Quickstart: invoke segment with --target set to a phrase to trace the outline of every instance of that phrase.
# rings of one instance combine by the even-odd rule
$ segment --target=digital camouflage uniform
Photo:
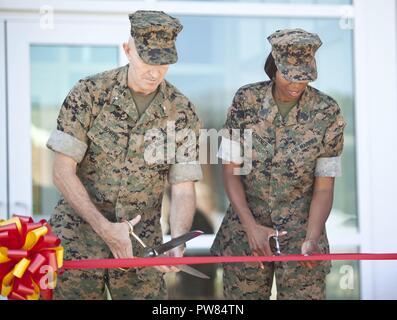
[[[225,126],[226,129],[252,129],[252,169],[250,173],[241,177],[249,207],[258,224],[288,232],[285,236],[279,237],[282,254],[301,254],[301,246],[305,239],[315,176],[338,176],[340,172],[340,157],[343,147],[343,132],[345,123],[337,103],[330,97],[312,87],[308,86],[297,104],[283,120],[272,94],[273,81],[250,84],[239,89],[229,110]],[[224,293],[226,298],[235,299],[265,299],[270,298],[273,274],[276,278],[278,299],[323,299],[325,295],[325,278],[330,270],[331,262],[323,261],[311,271],[295,262],[264,263],[265,269],[261,270],[257,264],[224,264]],[[236,212],[229,206],[211,249],[214,255],[252,255],[247,238]],[[325,230],[321,237],[319,245],[323,253],[330,252]],[[300,80],[313,79],[313,73],[309,74],[290,68],[289,74],[300,75]],[[300,43],[304,45],[318,43],[317,36],[304,32],[306,39]],[[221,146],[218,156],[226,160],[239,163],[238,155],[235,162]],[[293,51],[299,56],[305,48],[288,48],[290,55]],[[287,30],[283,32],[284,42],[291,42],[291,36]],[[292,39],[296,38],[296,33],[292,32]],[[276,51],[277,56],[283,54]]]
[[[168,121],[175,121],[176,144],[171,141],[167,148],[172,146],[178,151],[182,144],[178,139],[178,132],[184,129],[191,129],[197,136],[201,125],[191,102],[173,86],[165,80],[160,84],[158,92],[147,110],[139,117],[130,90],[127,85],[128,65],[123,67],[108,71],[80,80],[70,92],[62,105],[58,119],[57,129],[51,136],[47,144],[50,149],[71,156],[77,163],[77,174],[98,210],[111,222],[120,222],[141,215],[142,219],[134,228],[134,232],[149,246],[156,246],[162,243],[162,233],[160,223],[162,197],[166,181],[172,184],[200,179],[202,174],[199,164],[189,164],[175,163],[175,159],[167,158],[167,162],[148,162],[144,160],[145,150],[153,141],[144,136],[153,128],[166,134]],[[113,299],[156,299],[166,297],[163,274],[153,268],[138,268],[126,272],[116,269],[68,270],[60,277],[56,290],[55,298],[68,299],[103,299],[104,280],[106,280]],[[94,232],[90,225],[77,215],[65,199],[61,197],[50,220],[54,232],[61,238],[65,251],[65,259],[87,259],[112,257],[110,250],[100,237]],[[176,20],[160,12],[136,13],[149,25],[157,23],[157,17],[161,27],[168,22],[169,32],[175,32]],[[175,61],[175,53],[158,58],[159,52],[153,53],[156,62],[166,63]],[[143,249],[136,241],[132,241],[134,256],[143,256]],[[196,150],[198,146],[193,140],[192,145],[184,146]]]

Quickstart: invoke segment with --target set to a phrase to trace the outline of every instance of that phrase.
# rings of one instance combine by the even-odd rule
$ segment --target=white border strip
[[[365,6],[361,6],[363,0],[355,1],[356,14],[355,23],[355,30],[360,30],[360,32],[355,32],[354,41],[355,81],[355,121],[356,153],[357,194],[358,195],[357,204],[359,227],[361,237],[360,252],[372,252],[372,234],[370,231],[373,224],[371,212],[373,212],[371,198],[372,193],[371,188],[371,152],[369,143],[370,139],[370,118],[368,96],[370,89],[366,80],[366,76],[367,57],[364,53],[368,48],[367,37],[368,27],[365,15]],[[373,274],[371,262],[360,262],[360,284],[361,298],[368,299],[373,299]]]
[[[356,0],[354,4],[356,9],[355,32],[355,95],[356,142],[356,153],[357,161],[359,226],[361,239],[361,252],[393,252],[397,247],[397,236],[396,232],[397,218],[397,210],[395,200],[397,173],[395,169],[397,158],[397,149],[395,120],[397,116],[397,96],[396,92],[397,82],[396,74],[397,68],[397,7],[395,1],[383,0],[373,1]],[[393,261],[362,261],[360,265],[361,271],[361,289],[362,299],[397,299],[397,293],[394,278],[397,262]],[[378,53],[379,47],[382,53]],[[373,80],[378,78],[382,81]]]
[[[8,101],[8,107],[10,111],[8,114],[8,132],[10,144],[9,147],[9,206],[10,214],[31,215],[32,187],[32,162],[30,124],[31,124],[30,89],[30,85],[25,85],[30,82],[29,46],[25,34],[31,30],[23,29],[23,24],[20,28],[19,33],[14,31],[13,23],[7,22],[7,54],[8,58],[7,62],[9,72],[7,81]],[[26,33],[22,36],[18,37],[16,36],[24,33]]]
[[[125,16],[126,12],[132,12],[136,10],[161,10],[171,14],[183,15],[228,16],[261,17],[320,18],[354,18],[354,7],[350,5],[293,4],[244,3],[242,2],[220,2],[216,1],[210,2],[188,1],[179,2],[177,1],[146,1],[136,1],[132,2],[128,1],[107,1],[103,0],[93,1],[89,1],[43,0],[39,1],[29,0],[3,0],[0,5],[0,11],[2,15],[19,14],[38,14],[42,6],[51,6],[57,14],[79,14],[84,13],[88,14],[121,15]]]
[[[6,55],[5,40],[5,21],[0,20],[0,219],[6,219],[8,215],[7,208],[8,197],[7,192],[8,194],[7,167],[7,160],[6,121],[6,84],[5,59]]]

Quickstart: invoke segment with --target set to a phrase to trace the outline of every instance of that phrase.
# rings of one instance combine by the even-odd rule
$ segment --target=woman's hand
[[[272,228],[266,227],[255,223],[250,227],[246,228],[246,232],[248,239],[249,244],[251,249],[254,256],[269,256],[273,255],[272,251],[270,247],[269,241],[271,237],[276,236],[276,230]],[[283,236],[287,234],[286,230],[278,233],[278,237]],[[262,269],[264,269],[263,263],[261,261],[259,264]]]
[[[272,251],[270,247],[269,241],[271,237],[276,236],[276,230],[274,229],[257,224],[254,224],[250,227],[246,228],[246,232],[248,239],[249,244],[251,249],[254,256],[269,256],[273,255]],[[286,230],[278,233],[279,237],[287,234]],[[263,264],[260,262],[261,268],[263,268]]]
[[[302,254],[304,255],[308,255],[317,254],[321,253],[321,250],[319,246],[318,240],[310,239],[303,241],[303,243],[301,249]],[[316,261],[300,261],[299,264],[310,269],[313,269],[319,263]]]

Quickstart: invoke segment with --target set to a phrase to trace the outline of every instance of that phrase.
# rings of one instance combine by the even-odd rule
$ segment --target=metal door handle
[[[20,202],[19,203],[18,201],[14,203],[13,208],[14,210],[12,211],[15,211],[15,209],[19,208],[22,208],[23,212],[20,212],[19,209],[18,210],[18,212],[10,212],[13,214],[27,215],[28,213],[28,205],[26,203]]]
[[[5,217],[7,217],[6,207],[6,203],[5,202],[1,202],[0,200],[0,220],[2,216]]]

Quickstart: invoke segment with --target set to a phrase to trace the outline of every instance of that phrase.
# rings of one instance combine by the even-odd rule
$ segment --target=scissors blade
[[[199,230],[195,230],[182,235],[178,237],[174,238],[167,242],[153,249],[157,254],[158,255],[160,255],[187,242],[188,241],[203,234],[203,232]]]
[[[210,277],[194,268],[187,265],[177,265],[176,267],[182,271],[189,274],[199,278],[206,279],[210,279]]]

